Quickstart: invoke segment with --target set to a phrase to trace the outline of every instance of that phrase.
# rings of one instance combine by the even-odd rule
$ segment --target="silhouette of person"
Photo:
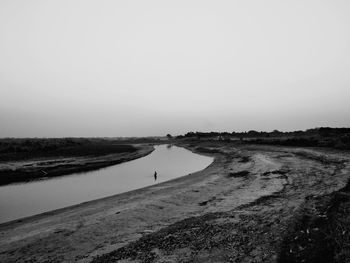
[[[154,175],[154,179],[157,180],[157,172],[155,171]]]

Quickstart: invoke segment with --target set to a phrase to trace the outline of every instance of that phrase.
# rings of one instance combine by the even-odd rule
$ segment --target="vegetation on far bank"
[[[153,151],[153,147],[145,145],[134,145],[122,140],[102,138],[78,138],[24,139],[0,139],[0,163],[2,164],[0,168],[0,186],[12,183],[21,182],[25,182],[39,179],[53,177],[99,169],[105,167],[136,159],[146,155]]]
[[[59,138],[41,139],[37,138],[31,139],[20,139],[8,138],[6,139],[0,139],[0,161],[11,161],[45,157],[66,157],[89,156],[98,156],[116,153],[129,152],[134,152],[138,149],[133,146],[128,144],[122,144],[118,141],[103,139],[72,138]]]
[[[189,132],[184,135],[176,136],[177,139],[186,139],[209,140],[224,141],[228,142],[233,141],[240,141],[249,144],[261,144],[278,145],[289,146],[312,147],[326,147],[350,150],[350,128],[338,128],[323,127],[319,128],[309,129],[305,131],[282,132],[277,130],[270,132],[260,132],[252,130],[247,132]]]

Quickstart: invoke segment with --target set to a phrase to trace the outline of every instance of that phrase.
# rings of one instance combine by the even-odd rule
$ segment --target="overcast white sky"
[[[324,126],[350,126],[350,0],[299,0],[198,1],[134,0],[120,1],[82,0],[32,1],[0,0],[0,136],[22,137],[101,136],[137,136],[179,134],[190,131],[293,130]]]

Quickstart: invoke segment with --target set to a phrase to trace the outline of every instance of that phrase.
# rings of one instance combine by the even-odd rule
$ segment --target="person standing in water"
[[[155,171],[154,175],[154,179],[157,180],[157,172]]]

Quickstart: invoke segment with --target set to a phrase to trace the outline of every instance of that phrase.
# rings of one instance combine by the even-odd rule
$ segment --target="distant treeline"
[[[245,143],[281,145],[292,146],[317,147],[329,147],[341,149],[350,149],[350,128],[338,128],[322,127],[320,128],[309,129],[305,131],[282,132],[277,130],[270,132],[264,132],[252,130],[245,132],[189,132],[184,135],[177,136],[176,139],[201,139],[227,141],[239,140]]]
[[[0,161],[19,160],[40,157],[55,157],[59,156],[63,157],[86,156],[96,156],[124,152],[133,152],[137,149],[131,145],[126,144],[116,141],[107,139],[97,138],[31,138],[27,139],[23,138],[5,138],[0,140]]]

